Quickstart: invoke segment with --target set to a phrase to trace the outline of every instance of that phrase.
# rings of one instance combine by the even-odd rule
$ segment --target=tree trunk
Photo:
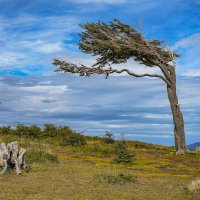
[[[18,145],[17,141],[6,144],[4,143],[0,143],[0,167],[2,167],[3,168],[0,174],[3,174],[7,172],[9,168],[15,170],[13,171],[17,174],[21,174],[21,169],[25,169],[26,165],[25,164],[25,160],[26,150],[24,149],[20,149],[22,150],[18,151]]]
[[[186,146],[185,135],[184,122],[183,118],[178,101],[178,98],[176,92],[176,80],[175,82],[172,86],[168,86],[167,88],[168,96],[170,103],[171,108],[173,116],[174,128],[174,138],[175,142],[176,152],[177,155],[182,154],[186,152],[189,152],[187,145]]]

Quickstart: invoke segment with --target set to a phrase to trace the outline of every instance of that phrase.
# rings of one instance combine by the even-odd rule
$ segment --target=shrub
[[[26,126],[22,124],[17,124],[16,129],[16,134],[20,137],[32,137],[36,138],[40,137],[42,132],[41,131],[40,127],[36,126],[33,126],[35,125],[28,127],[30,126]]]
[[[123,185],[129,183],[135,183],[136,181],[136,177],[129,174],[128,175],[121,173],[117,174],[113,174],[104,173],[96,175],[95,176],[95,180],[96,180],[100,183],[118,184]]]
[[[135,155],[129,153],[126,142],[123,140],[116,143],[118,144],[115,145],[114,152],[115,155],[114,162],[119,163],[131,163],[132,161],[132,159]]]
[[[59,135],[62,141],[61,140],[62,145],[68,145],[77,146],[84,145],[86,144],[86,140],[84,136],[79,133],[78,133],[74,131],[68,127],[66,126],[64,126],[59,128]]]
[[[53,155],[49,153],[39,150],[31,150],[27,152],[27,163],[31,164],[34,163],[58,163],[58,159],[56,155]]]
[[[103,138],[105,143],[110,144],[114,143],[114,136],[113,132],[109,131],[106,131],[106,132]]]
[[[10,134],[12,131],[10,124],[9,126],[6,126],[0,127],[0,134]]]
[[[48,137],[57,137],[58,135],[58,130],[56,126],[55,125],[46,123],[47,124],[44,124],[43,136]]]

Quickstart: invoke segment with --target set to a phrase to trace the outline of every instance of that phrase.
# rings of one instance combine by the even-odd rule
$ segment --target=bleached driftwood
[[[25,169],[26,166],[25,161],[26,150],[22,148],[19,152],[18,149],[18,145],[17,141],[6,144],[5,143],[1,143],[0,146],[0,166],[3,168],[0,174],[3,174],[7,172],[9,168],[15,170],[13,171],[17,174],[19,174],[21,173],[21,169]]]

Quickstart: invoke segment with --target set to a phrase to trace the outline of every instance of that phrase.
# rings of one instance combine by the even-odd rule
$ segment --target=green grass
[[[113,160],[115,158],[114,151],[115,144],[106,144],[103,139],[95,137],[85,137],[86,141],[86,145],[76,146],[69,145],[63,146],[58,138],[51,137],[43,138],[22,138],[9,134],[0,134],[0,142],[5,142],[18,141],[20,146],[27,149],[27,163],[31,169],[19,176],[11,174],[0,176],[0,186],[1,190],[0,195],[1,199],[6,200],[25,200],[23,199],[33,200],[99,200],[156,200],[160,199],[167,200],[198,200],[199,197],[185,191],[185,189],[192,180],[200,176],[200,154],[194,155],[175,156],[175,151],[173,147],[168,147],[131,141],[127,141],[127,147],[130,153],[135,155],[134,160],[129,164],[114,163]]]
[[[94,180],[99,182],[100,183],[117,184],[123,185],[125,184],[132,183],[136,183],[136,177],[131,174],[126,174],[120,173],[114,174],[113,172],[111,173],[100,173],[95,175]]]

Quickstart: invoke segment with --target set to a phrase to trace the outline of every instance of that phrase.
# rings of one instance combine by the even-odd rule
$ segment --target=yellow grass
[[[200,178],[193,180],[189,183],[188,187],[189,191],[196,194],[196,193],[200,192]]]
[[[112,150],[112,145],[105,144],[101,141],[94,141],[90,138],[87,145],[80,147],[64,147],[59,145],[57,141],[47,139],[42,141],[34,139],[18,139],[22,147],[26,147],[28,150],[35,149],[44,151],[58,156],[59,164],[43,163],[36,163],[32,164],[32,170],[28,173],[24,173],[18,176],[11,174],[0,176],[0,199],[3,200],[161,200],[188,200],[194,198],[190,194],[186,193],[184,188],[186,188],[192,178],[200,174],[200,156],[188,155],[180,156],[176,156],[172,150],[167,148],[159,149],[154,149],[153,145],[151,149],[145,149],[135,148],[133,143],[129,142],[129,150],[135,153],[136,157],[132,164],[125,165],[123,164],[116,164],[112,163],[113,157],[112,153],[106,152],[106,148]],[[137,183],[128,183],[124,185],[117,184],[101,183],[95,180],[95,175],[103,173],[116,173],[130,174],[137,177]],[[6,141],[6,136],[0,136],[0,142]],[[94,146],[98,143],[97,147]]]

